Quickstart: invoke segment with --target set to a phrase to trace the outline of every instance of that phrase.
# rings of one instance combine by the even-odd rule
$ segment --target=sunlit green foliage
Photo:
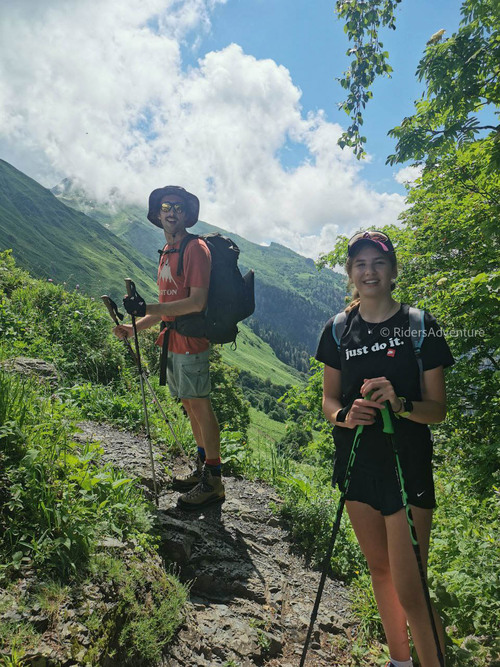
[[[498,115],[500,100],[499,67],[500,59],[500,5],[498,0],[463,0],[461,7],[462,22],[456,33],[444,36],[441,31],[430,37],[416,73],[418,79],[425,84],[425,93],[415,104],[415,113],[389,132],[397,141],[395,153],[387,158],[390,165],[411,159],[434,164],[452,149],[470,142],[487,133],[495,140],[489,158],[490,168],[500,169],[499,121],[484,120],[480,112],[485,109]],[[353,44],[347,53],[354,58],[340,83],[349,93],[342,107],[351,118],[351,124],[339,141],[340,146],[351,146],[358,158],[363,156],[366,139],[361,133],[364,107],[372,96],[371,87],[377,75],[390,75],[389,55],[380,40],[380,31],[384,28],[396,29],[396,8],[401,0],[336,0],[336,11],[345,22],[345,30]]]
[[[489,156],[489,166],[494,170],[500,169],[500,150],[498,117],[495,121],[484,121],[479,114],[484,108],[498,116],[500,105],[500,5],[498,0],[465,0],[461,6],[462,21],[457,32],[442,40],[428,45],[417,69],[417,78],[425,84],[426,92],[415,104],[415,115],[404,119],[401,125],[391,130],[389,134],[397,139],[396,152],[387,159],[390,164],[411,159],[434,164],[453,149],[467,144],[488,132],[494,141]]]
[[[5,578],[23,566],[30,565],[45,572],[65,578],[76,574],[86,563],[99,538],[105,535],[130,538],[149,531],[151,525],[146,504],[131,481],[108,467],[99,467],[100,449],[95,443],[81,447],[70,440],[75,415],[62,403],[38,392],[28,383],[0,370],[0,412],[2,426],[0,430],[0,454],[2,471],[0,483],[0,524],[3,530],[0,572]]]
[[[31,278],[27,273],[17,268],[9,251],[0,253],[0,324],[1,344],[9,356],[32,356],[55,362],[58,368],[67,380],[82,378],[103,383],[109,382],[119,376],[124,359],[120,344],[109,335],[108,319],[102,305],[76,292],[68,292],[61,286]]]

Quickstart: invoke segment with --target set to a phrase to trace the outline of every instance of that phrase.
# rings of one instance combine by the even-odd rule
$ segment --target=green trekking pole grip
[[[389,401],[385,401],[381,409],[381,414],[383,422],[383,432],[387,434],[393,434],[395,433],[392,421],[390,414],[389,405]],[[367,400],[371,400],[372,395],[373,391],[372,389],[364,398]]]
[[[387,434],[395,434],[393,423],[390,414],[389,405],[389,401],[385,401],[384,405],[381,409],[381,413],[383,422],[383,432]]]

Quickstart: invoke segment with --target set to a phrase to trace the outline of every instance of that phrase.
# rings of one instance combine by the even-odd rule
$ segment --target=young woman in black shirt
[[[323,412],[333,426],[336,454],[334,477],[341,488],[355,431],[359,424],[364,427],[346,498],[346,507],[354,530],[369,567],[375,596],[387,639],[391,658],[387,666],[410,667],[411,662],[407,627],[408,623],[422,667],[439,667],[435,642],[413,550],[395,468],[394,453],[382,431],[380,409],[388,400],[393,411],[399,454],[423,560],[426,568],[433,509],[435,504],[432,470],[432,442],[428,424],[442,422],[446,414],[444,368],[453,364],[453,358],[434,317],[424,313],[425,335],[421,349],[423,374],[419,370],[410,334],[409,307],[394,300],[392,291],[397,273],[397,259],[389,237],[381,232],[369,231],[357,234],[349,242],[346,270],[355,290],[339,347],[333,336],[333,318],[325,325],[315,358],[324,363]],[[444,636],[440,622],[435,613],[436,620],[444,654]]]

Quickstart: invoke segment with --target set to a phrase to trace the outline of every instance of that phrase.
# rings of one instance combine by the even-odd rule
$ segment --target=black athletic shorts
[[[385,516],[394,514],[404,507],[395,463],[382,469],[365,468],[364,466],[354,465],[346,499],[366,503]],[[433,509],[436,504],[431,461],[428,461],[404,472],[404,481],[409,504],[418,507],[426,509]],[[345,471],[339,471],[339,488],[343,490]]]

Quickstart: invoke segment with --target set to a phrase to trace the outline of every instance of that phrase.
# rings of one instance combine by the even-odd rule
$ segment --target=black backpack
[[[211,273],[207,305],[204,312],[178,316],[167,326],[186,336],[207,338],[210,342],[218,344],[235,342],[238,331],[237,324],[252,314],[255,308],[254,287],[254,273],[252,269],[242,276],[237,264],[240,251],[237,245],[229,238],[216,233],[201,235],[188,234],[181,242],[179,249],[179,258],[177,275],[182,275],[184,254],[187,245],[192,239],[200,238],[205,242],[211,254]]]

